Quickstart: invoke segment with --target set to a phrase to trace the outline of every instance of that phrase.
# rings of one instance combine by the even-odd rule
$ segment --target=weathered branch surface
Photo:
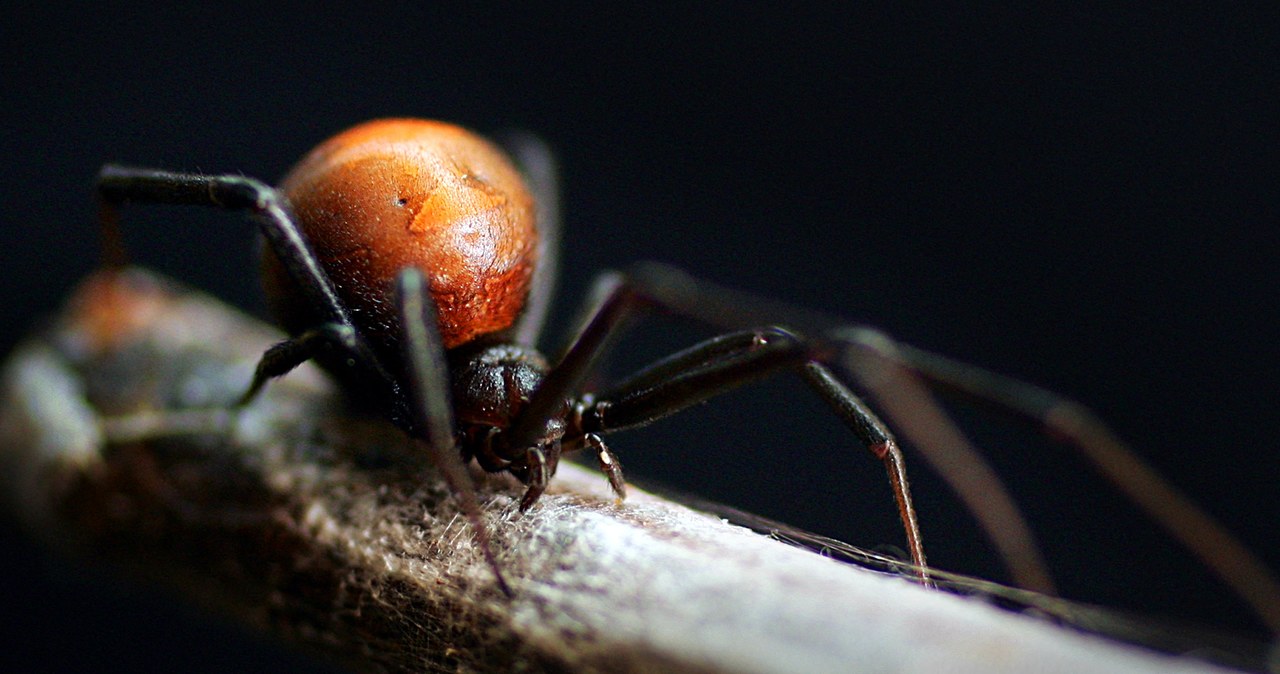
[[[27,523],[56,543],[126,561],[249,623],[362,671],[999,672],[1185,672],[1211,670],[1202,663],[1147,652],[1067,630],[808,553],[641,492],[617,505],[600,477],[563,464],[553,488],[528,515],[513,514],[520,491],[503,478],[479,478],[494,543],[516,597],[500,594],[452,500],[403,435],[375,420],[352,418],[322,375],[305,367],[270,386],[263,397],[236,416],[224,404],[240,394],[261,351],[279,335],[215,302],[136,271],[125,277],[98,276],[84,285],[53,327],[20,347],[7,363],[0,420],[0,458],[5,494]]]

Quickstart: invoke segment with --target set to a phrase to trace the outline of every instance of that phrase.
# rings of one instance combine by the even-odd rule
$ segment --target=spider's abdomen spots
[[[412,265],[422,269],[430,281],[432,294],[439,308],[440,332],[446,349],[510,327],[523,308],[536,258],[535,205],[517,170],[498,148],[468,130],[441,122],[411,119],[386,119],[360,124],[322,143],[292,169],[280,186],[290,201],[299,224],[355,324],[378,351],[396,359],[400,331],[396,308],[390,300],[390,289],[399,270]],[[286,329],[295,334],[316,324],[296,287],[272,252],[264,249],[262,265],[269,306]]]

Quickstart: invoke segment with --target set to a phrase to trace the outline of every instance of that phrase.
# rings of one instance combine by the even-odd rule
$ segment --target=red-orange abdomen
[[[522,310],[537,254],[535,207],[518,171],[497,147],[465,129],[441,122],[412,119],[388,119],[367,122],[336,135],[315,148],[285,176],[280,188],[290,201],[299,225],[351,315],[352,321],[381,354],[398,354],[399,318],[389,295],[399,270],[412,265],[424,270],[439,310],[440,332],[446,349],[510,327]],[[294,334],[315,326],[315,318],[274,254],[264,246],[262,265],[268,304],[284,328]]]

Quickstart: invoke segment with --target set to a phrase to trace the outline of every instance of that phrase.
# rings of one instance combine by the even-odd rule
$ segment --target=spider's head
[[[451,352],[454,405],[459,426],[464,430],[477,428],[505,430],[509,428],[528,403],[533,393],[541,384],[547,370],[547,364],[543,356],[531,348],[512,344],[486,344]],[[554,436],[547,440],[557,439],[564,433],[564,423],[553,425]]]

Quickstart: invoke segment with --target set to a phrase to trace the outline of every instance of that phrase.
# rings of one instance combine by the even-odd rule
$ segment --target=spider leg
[[[910,555],[922,581],[929,585],[926,562],[917,519],[906,477],[905,462],[899,447],[886,427],[827,367],[814,359],[818,354],[799,336],[780,328],[768,327],[714,337],[651,365],[596,396],[582,414],[582,433],[589,434],[610,432],[644,425],[751,382],[788,370],[798,370],[810,386],[821,396],[871,453],[885,465],[906,535]]]
[[[348,325],[329,323],[307,331],[297,336],[273,345],[264,353],[256,367],[252,380],[248,388],[234,406],[241,407],[252,401],[269,380],[286,374],[303,363],[314,358],[321,358],[332,353],[339,353],[346,359],[325,358],[326,362],[339,369],[339,376],[350,380],[365,377],[372,371],[375,379],[393,390],[392,379],[353,328]],[[362,369],[364,364],[372,366],[374,370]]]
[[[549,483],[553,469],[549,462],[547,455],[538,446],[527,450],[525,462],[528,466],[529,475],[528,480],[528,487],[519,505],[519,510],[524,513],[541,497]]]
[[[660,298],[663,309],[712,326],[731,327],[762,320],[805,328],[807,336],[838,354],[831,362],[865,385],[940,476],[945,479],[971,511],[1012,569],[1040,556],[1031,549],[1029,529],[997,475],[948,418],[922,384],[964,396],[1039,423],[1077,449],[1146,512],[1201,559],[1262,616],[1272,630],[1280,634],[1280,586],[1261,562],[1222,527],[1151,469],[1087,408],[1033,385],[899,343],[882,332],[712,284],[665,265],[648,263],[635,266],[631,273],[634,282]]]
[[[556,286],[561,233],[559,173],[554,153],[540,138],[528,133],[519,132],[507,134],[502,140],[502,145],[514,159],[533,195],[537,206],[536,219],[538,235],[537,264],[535,268],[524,310],[515,325],[514,338],[521,345],[536,346],[542,334]]]
[[[1251,607],[1273,633],[1280,634],[1280,583],[1269,569],[1221,524],[1163,477],[1086,407],[1042,388],[908,345],[894,343],[882,334],[870,329],[847,329],[835,331],[832,336],[855,346],[847,353],[850,368],[874,373],[868,380],[886,406],[903,404],[899,399],[900,378],[874,376],[879,367],[904,368],[935,387],[981,402],[991,404],[1044,426],[1050,432],[1077,448],[1093,466],[1198,558]]]
[[[586,305],[588,319],[569,349],[549,372],[526,406],[509,429],[506,442],[510,455],[507,459],[514,459],[523,454],[526,448],[534,446],[539,438],[547,437],[566,401],[577,393],[596,361],[607,347],[607,343],[630,313],[635,299],[635,292],[623,276],[615,272],[607,272],[598,276]]]
[[[598,435],[594,433],[585,433],[584,438],[585,445],[589,447],[596,452],[600,469],[605,474],[612,489],[619,501],[625,500],[626,495],[625,482],[623,478],[621,469],[616,455],[612,452]]]
[[[350,319],[305,238],[293,218],[288,200],[275,189],[255,179],[233,175],[200,175],[120,166],[108,164],[101,168],[95,181],[109,246],[118,245],[118,234],[114,233],[118,206],[131,202],[210,206],[233,210],[247,210],[258,223],[262,234],[325,323],[351,325]]]
[[[767,374],[770,368],[793,367],[820,359],[791,334],[777,330],[772,341],[762,333],[740,333],[719,338],[655,364],[620,385],[634,395],[622,397],[621,411],[632,414],[634,423],[645,423]],[[511,429],[510,448],[516,452],[544,436],[566,398],[576,394],[595,361],[628,317],[643,305],[666,307],[672,305],[649,284],[616,274],[606,274],[599,279],[592,294],[594,309],[577,339],[546,379]],[[822,374],[827,371],[823,367],[807,379],[869,447],[886,463],[914,561],[924,575],[925,561],[916,518],[905,477],[905,466],[900,451],[883,425],[846,388]],[[628,425],[626,420],[615,419],[614,424]]]
[[[831,408],[860,439],[871,453],[883,462],[907,538],[908,551],[919,576],[925,585],[932,586],[919,529],[919,524],[908,484],[904,456],[896,440],[887,427],[860,398],[856,395],[823,364],[809,360],[803,371],[806,381],[828,404]],[[1052,592],[1053,584],[1043,562],[1037,557],[1029,563],[1011,565],[1011,569],[1021,586]],[[1029,548],[1035,553],[1036,548],[1032,543]]]
[[[265,239],[324,322],[321,326],[271,348],[263,355],[248,390],[236,404],[245,405],[259,392],[268,379],[283,375],[308,359],[329,349],[339,349],[350,363],[348,370],[373,387],[390,400],[397,399],[395,382],[354,329],[347,313],[292,215],[287,199],[273,188],[255,179],[232,175],[204,175],[108,165],[100,169],[95,185],[99,197],[109,264],[122,264],[124,256],[118,229],[118,208],[131,202],[197,205],[248,211],[257,222]]]
[[[494,572],[498,585],[507,596],[514,596],[494,555],[491,539],[482,519],[474,485],[455,445],[454,418],[444,349],[437,328],[437,309],[426,278],[418,268],[410,267],[401,271],[396,279],[394,296],[403,328],[403,356],[408,369],[409,391],[416,427],[414,435],[424,439],[428,454],[458,498],[485,559]]]

